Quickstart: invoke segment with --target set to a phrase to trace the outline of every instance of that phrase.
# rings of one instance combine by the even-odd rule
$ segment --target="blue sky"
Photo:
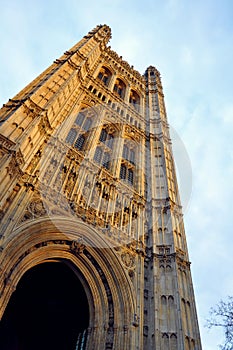
[[[1,56],[0,75],[0,105],[12,97],[64,52],[77,42],[90,30],[98,24],[108,24],[112,30],[111,48],[143,74],[148,65],[155,65],[161,73],[169,122],[172,127],[182,140],[190,160],[192,171],[192,193],[188,204],[184,206],[184,217],[190,257],[192,264],[192,272],[202,338],[203,350],[217,350],[223,334],[216,330],[208,331],[204,326],[210,308],[220,299],[233,294],[232,268],[233,264],[232,252],[233,248],[232,237],[233,159],[232,142],[233,120],[233,2],[229,0],[218,1],[156,0],[133,1],[119,0],[79,1],[75,0],[53,1],[0,0],[1,11],[0,32],[0,52]],[[178,177],[182,178],[181,189],[183,199],[187,193],[182,166],[178,165]],[[179,151],[175,155],[179,160]]]

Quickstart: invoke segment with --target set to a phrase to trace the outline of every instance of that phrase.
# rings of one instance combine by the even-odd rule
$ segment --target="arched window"
[[[140,98],[138,94],[133,90],[131,90],[130,93],[129,102],[137,111],[139,110],[140,102]]]
[[[97,147],[95,152],[94,159],[97,163],[100,163],[101,162],[102,154],[102,149],[99,147]]]
[[[80,112],[77,117],[75,121],[75,124],[81,126],[82,126],[83,122],[85,118],[85,114],[81,112]]]
[[[107,146],[112,149],[113,147],[114,136],[112,134],[108,134]]]
[[[133,164],[135,164],[135,151],[132,149],[130,149],[129,161]]]
[[[112,75],[109,69],[105,67],[102,67],[99,72],[98,77],[98,79],[104,83],[104,85],[108,86],[110,80]]]
[[[120,179],[126,179],[126,166],[122,164],[121,163],[120,174]]]
[[[118,78],[118,80],[117,78],[114,86],[114,91],[117,95],[123,99],[125,95],[125,92],[126,86],[122,80]]]
[[[74,149],[81,151],[84,149],[84,144],[85,146],[86,144],[85,149],[87,148],[89,144],[88,139],[90,138],[91,128],[93,121],[95,117],[95,111],[89,107],[83,107],[77,114],[72,127],[69,131],[65,141],[74,147]]]
[[[79,135],[79,136],[75,142],[74,145],[74,147],[78,149],[78,150],[82,150],[85,142],[85,138],[84,135]]]
[[[103,160],[102,163],[104,168],[109,169],[110,167],[110,154],[107,152],[105,152],[103,156]]]
[[[85,136],[83,135],[79,135],[77,138],[77,131],[75,129],[71,129],[68,134],[66,140],[66,142],[70,144],[70,145],[74,145],[75,148],[79,150],[82,150],[85,142]]]
[[[83,125],[83,129],[86,131],[90,130],[92,122],[91,118],[89,117],[87,117]]]
[[[129,149],[127,145],[124,144],[123,151],[123,158],[128,160]]]
[[[128,169],[128,182],[132,185],[133,185],[134,179],[134,174],[132,169]]]
[[[126,139],[123,146],[122,158],[122,162],[120,170],[120,179],[122,179],[126,180],[128,184],[133,186],[135,183],[135,171],[136,153],[135,148],[136,146],[133,141]]]
[[[110,153],[108,152],[103,152],[102,148],[99,146],[97,146],[94,157],[94,161],[99,164],[103,166],[106,169],[110,169]]]
[[[90,115],[90,111],[87,110],[86,112],[83,111],[79,112],[77,116],[75,121],[75,125],[77,125],[81,128],[86,131],[90,130],[92,123],[92,119],[93,115]]]
[[[123,151],[123,158],[130,162],[130,163],[134,165],[135,163],[135,150],[133,149],[133,145],[128,146],[127,144],[124,144]]]
[[[73,144],[75,140],[77,135],[77,131],[75,129],[71,129],[68,134],[66,138],[66,142],[70,144]]]
[[[129,168],[124,164],[121,164],[120,171],[120,179],[125,180],[129,183],[127,184],[133,185],[134,183],[134,170]]]
[[[99,140],[102,142],[106,141],[107,137],[107,132],[104,128],[103,130],[102,128]]]
[[[104,128],[101,131],[99,139],[99,141],[103,143],[107,146],[112,149],[113,147],[114,140],[114,136],[112,132],[113,131],[109,131]]]

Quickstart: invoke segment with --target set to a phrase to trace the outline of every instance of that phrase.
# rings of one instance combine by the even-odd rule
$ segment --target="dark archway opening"
[[[72,350],[81,349],[80,335],[88,328],[89,322],[89,308],[86,294],[80,281],[72,269],[64,263],[50,262],[38,265],[27,271],[20,280],[15,291],[10,300],[0,325],[0,350]],[[80,345],[77,346],[78,337]]]

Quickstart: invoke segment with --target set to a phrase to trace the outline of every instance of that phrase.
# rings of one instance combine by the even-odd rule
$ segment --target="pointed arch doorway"
[[[85,333],[89,323],[89,309],[87,297],[83,286],[78,277],[71,267],[66,263],[62,261],[54,261],[42,263],[33,267],[26,272],[18,283],[16,291],[13,294],[1,321],[0,332],[1,350],[63,350],[80,350],[85,348]]]

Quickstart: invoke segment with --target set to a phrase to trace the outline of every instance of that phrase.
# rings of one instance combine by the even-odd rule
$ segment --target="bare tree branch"
[[[228,296],[227,301],[220,300],[220,302],[214,307],[210,309],[210,318],[206,320],[208,321],[206,323],[206,327],[210,329],[213,327],[222,327],[224,331],[225,337],[225,343],[222,345],[220,345],[220,349],[225,350],[233,350],[233,298],[232,296]]]

